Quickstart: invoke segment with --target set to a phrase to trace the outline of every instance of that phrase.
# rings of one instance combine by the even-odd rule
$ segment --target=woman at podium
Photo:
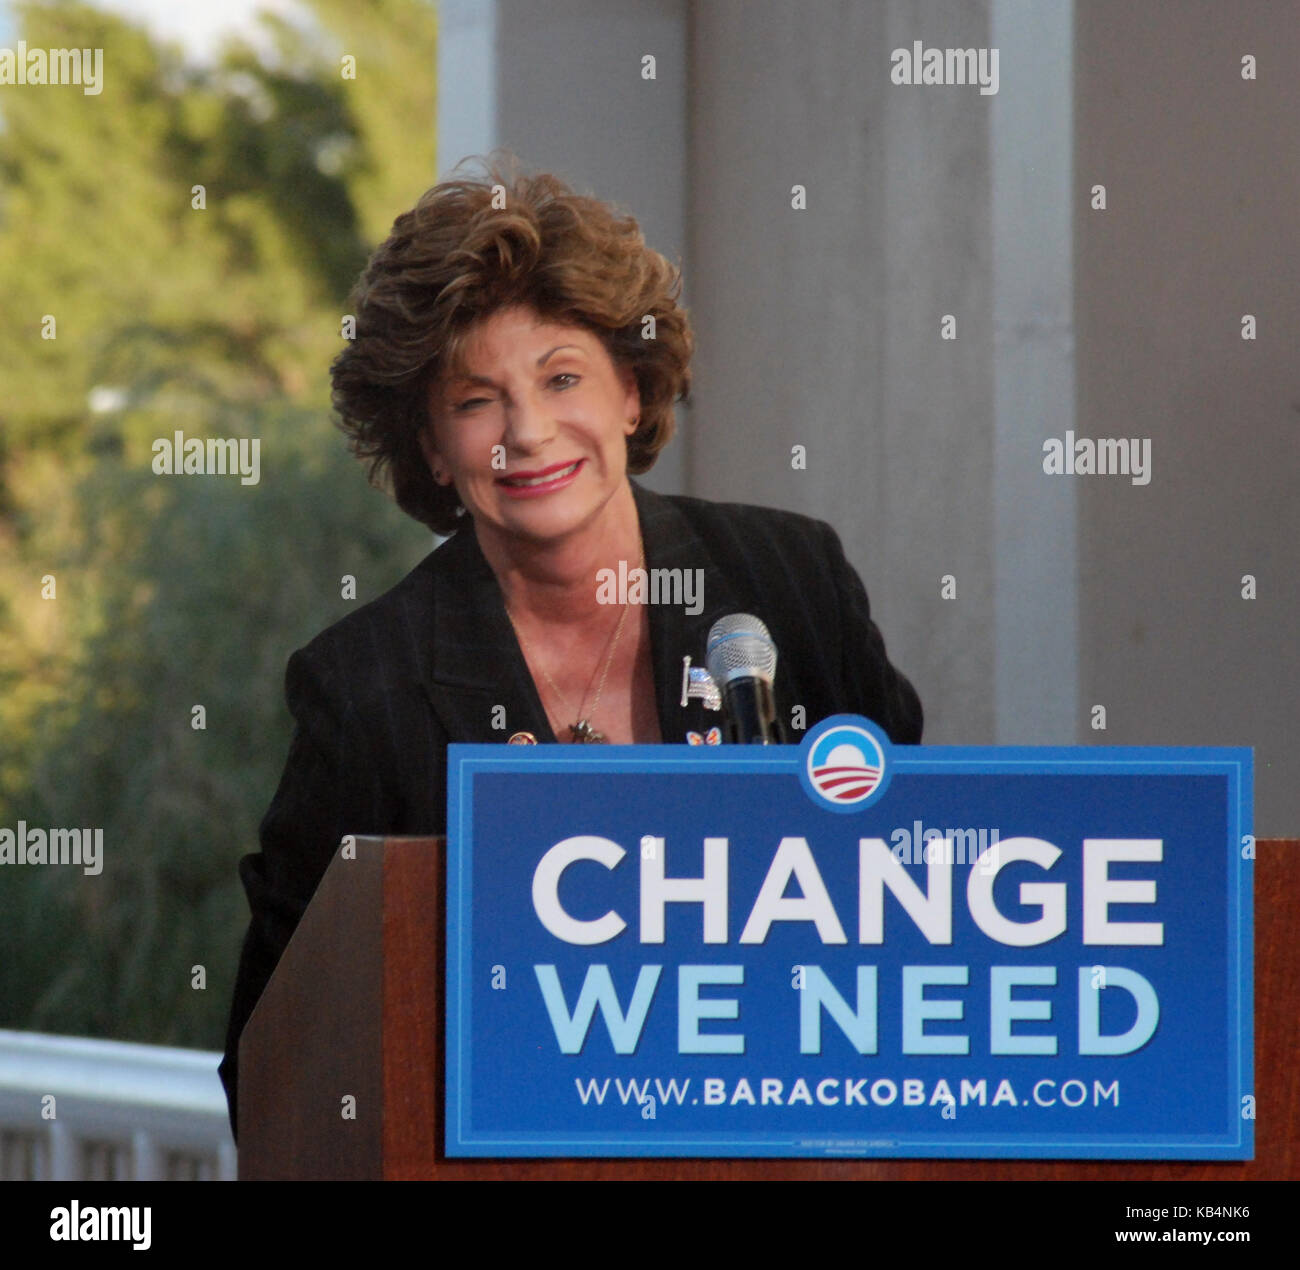
[[[718,697],[702,670],[711,626],[732,613],[761,617],[779,654],[770,694],[777,725],[791,741],[830,713],[858,713],[879,722],[895,743],[919,743],[923,716],[916,692],[888,659],[864,589],[830,525],[792,512],[655,494],[630,478],[647,471],[674,432],[673,402],[688,396],[693,339],[675,267],[647,246],[635,221],[549,177],[488,172],[484,180],[451,179],[427,191],[374,253],[354,293],[355,336],[332,364],[333,401],[354,451],[391,488],[399,506],[446,540],[392,590],[326,630],[288,660],[285,692],[296,726],[282,780],[260,828],[260,850],[239,865],[251,909],[221,1071],[236,1125],[236,1055],[240,1032],[343,836],[443,833],[448,743],[712,743],[722,735]]]

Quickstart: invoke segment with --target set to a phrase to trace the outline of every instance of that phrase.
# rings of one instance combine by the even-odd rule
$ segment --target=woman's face
[[[425,456],[440,484],[453,484],[479,530],[551,542],[590,525],[626,480],[626,438],[635,430],[641,406],[633,372],[616,366],[597,337],[581,327],[552,323],[525,306],[499,310],[470,331],[462,375],[434,384],[430,401],[430,425],[420,437]]]

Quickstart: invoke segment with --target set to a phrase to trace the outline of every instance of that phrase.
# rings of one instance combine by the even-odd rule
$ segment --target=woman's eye
[[[468,399],[458,404],[455,408],[457,412],[460,412],[475,408],[479,405],[486,403],[488,398],[481,398]]]
[[[553,377],[551,382],[562,388],[567,388],[579,382],[579,376],[566,372],[562,372],[557,374]],[[562,383],[558,381],[569,381]]]

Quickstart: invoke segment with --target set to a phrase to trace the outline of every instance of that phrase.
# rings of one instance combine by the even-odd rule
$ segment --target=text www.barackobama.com
[[[591,1077],[575,1079],[576,1094],[583,1105],[623,1104],[643,1106],[652,1098],[661,1106],[681,1105],[726,1106],[828,1106],[985,1107],[1036,1105],[1042,1107],[1120,1107],[1119,1080],[1040,1079],[1017,1089],[1008,1079],[938,1080],[850,1077],[798,1078],[792,1081],[774,1077],[705,1078],[694,1084],[691,1078],[643,1078]]]

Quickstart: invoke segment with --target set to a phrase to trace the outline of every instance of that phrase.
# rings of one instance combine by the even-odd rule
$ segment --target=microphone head
[[[733,680],[743,678],[758,678],[770,686],[773,682],[777,658],[776,648],[764,623],[752,614],[729,614],[718,619],[710,629],[707,641],[706,662],[709,673],[720,689]]]

